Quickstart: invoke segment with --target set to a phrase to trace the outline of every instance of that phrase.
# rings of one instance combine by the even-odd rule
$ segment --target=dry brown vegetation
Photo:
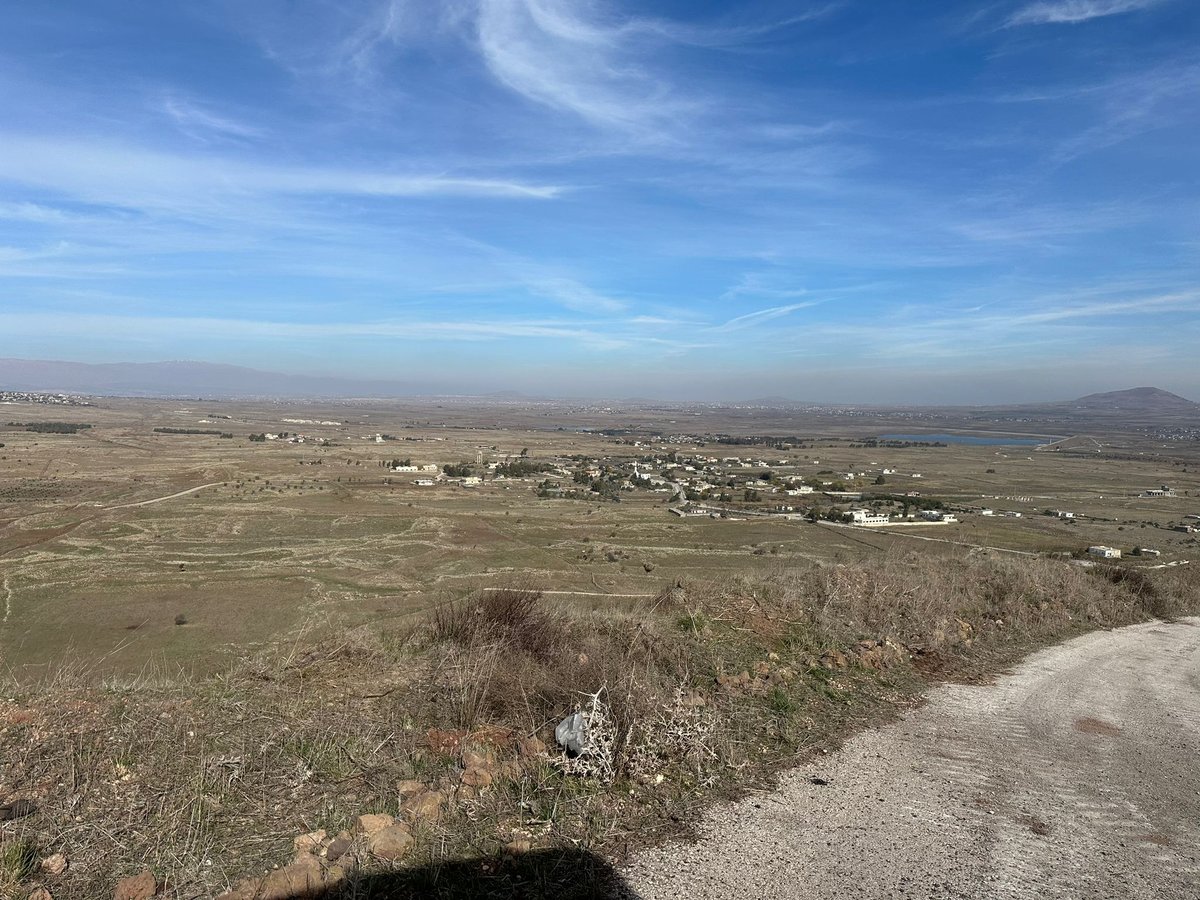
[[[370,874],[393,866],[430,872],[467,858],[476,874],[494,876],[521,855],[542,848],[586,848],[612,855],[685,829],[699,805],[755,784],[802,755],[915,700],[923,673],[968,674],[1069,634],[1193,610],[1200,592],[1187,568],[1153,573],[974,554],[952,559],[894,555],[859,565],[786,568],[723,583],[685,582],[622,608],[588,612],[550,599],[530,584],[484,591],[437,608],[422,622],[385,631],[361,628],[309,645],[294,643],[251,656],[220,676],[196,679],[155,671],[98,683],[89,671],[65,667],[35,686],[8,683],[0,707],[0,803],[32,800],[38,811],[0,824],[0,896],[26,897],[42,884],[59,900],[111,896],[116,879],[149,866],[168,897],[208,897],[292,857],[294,836],[320,829],[349,837],[352,848],[339,858],[309,860],[346,897],[384,896]],[[357,820],[371,812],[394,816],[411,839],[400,861],[383,861]],[[572,710],[582,710],[591,725],[592,751],[570,760],[554,747],[553,726]],[[42,858],[64,853],[70,866],[59,875],[39,870]]]

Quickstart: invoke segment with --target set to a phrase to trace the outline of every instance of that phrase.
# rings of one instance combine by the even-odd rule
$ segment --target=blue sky
[[[1056,398],[1150,383],[1200,399],[1200,5],[1189,0],[985,0],[981,2],[601,2],[597,0],[72,0],[9,2],[0,11],[0,316],[3,355],[96,362],[196,359],[277,370],[396,380],[460,393],[512,389],[546,394],[735,400],[771,394],[834,402],[980,402]]]

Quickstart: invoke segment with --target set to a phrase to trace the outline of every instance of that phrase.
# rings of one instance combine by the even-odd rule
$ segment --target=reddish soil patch
[[[1085,717],[1074,720],[1073,726],[1076,731],[1087,734],[1110,736],[1119,736],[1122,730],[1117,726],[1099,719],[1089,717]]]

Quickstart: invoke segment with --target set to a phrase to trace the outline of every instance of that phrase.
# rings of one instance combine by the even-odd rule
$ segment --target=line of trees
[[[92,424],[82,423],[58,422],[36,422],[30,423],[8,422],[9,427],[23,428],[27,432],[41,433],[74,434],[92,428]]]
[[[232,433],[215,430],[184,428],[162,427],[157,427],[152,430],[157,433],[180,435],[210,435],[228,439],[233,437]]]

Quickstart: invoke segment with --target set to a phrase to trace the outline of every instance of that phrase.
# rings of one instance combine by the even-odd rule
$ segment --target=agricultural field
[[[0,412],[0,657],[18,675],[34,677],[72,659],[105,672],[212,671],[263,644],[330,636],[367,624],[389,625],[484,587],[524,583],[581,606],[620,608],[681,582],[733,583],[741,576],[911,552],[961,555],[964,546],[986,553],[1079,554],[1094,543],[1121,548],[1129,565],[1178,565],[1200,558],[1200,534],[1172,530],[1200,512],[1200,442],[1159,440],[1151,430],[1043,422],[1044,446],[879,441],[881,435],[949,432],[1037,437],[1028,427],[886,412],[575,406],[543,403],[271,403],[96,399],[91,406],[60,408],[7,402]],[[819,520],[852,506],[873,504],[896,516],[911,493],[942,502],[960,521],[859,528]],[[814,491],[788,496],[784,486],[804,482],[866,494],[861,501]],[[688,504],[681,487],[718,483],[711,498]],[[29,430],[29,423],[66,421],[91,428]],[[479,480],[445,475],[441,467],[462,464]],[[439,467],[434,472],[392,471],[395,462]],[[1160,556],[1128,557],[1135,546],[1159,550]],[[503,476],[517,460],[535,471]],[[1168,484],[1174,496],[1140,496]]]

